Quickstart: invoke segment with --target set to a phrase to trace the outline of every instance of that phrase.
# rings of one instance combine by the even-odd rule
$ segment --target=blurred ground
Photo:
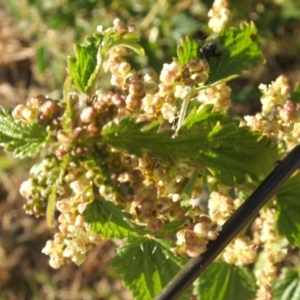
[[[25,214],[22,208],[24,201],[19,194],[19,187],[22,182],[27,179],[27,173],[32,163],[31,161],[21,162],[6,155],[1,150],[0,155],[0,300],[42,299],[49,300],[65,300],[69,299],[79,300],[100,299],[131,299],[130,295],[123,287],[121,282],[110,268],[109,263],[115,252],[116,244],[111,241],[106,241],[97,246],[88,256],[87,261],[79,268],[73,265],[64,266],[58,270],[51,269],[48,264],[48,257],[40,252],[47,240],[51,238],[56,229],[48,227],[44,218],[38,220],[31,216]],[[24,102],[29,96],[41,93],[42,89],[35,84],[32,74],[32,66],[34,62],[34,51],[23,37],[19,36],[14,22],[0,5],[0,105],[4,107],[13,107],[18,103]]]

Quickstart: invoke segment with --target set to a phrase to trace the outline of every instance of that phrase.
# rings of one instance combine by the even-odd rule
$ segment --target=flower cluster
[[[287,77],[283,75],[280,75],[277,79],[268,86],[264,84],[259,84],[259,88],[263,94],[261,98],[262,108],[262,112],[266,115],[270,113],[274,106],[281,105],[282,105],[289,99],[290,93],[290,88]]]
[[[50,256],[50,260],[49,263],[52,268],[57,268],[71,260],[73,262],[77,265],[81,265],[85,261],[87,252],[91,250],[94,245],[100,242],[99,236],[92,231],[84,221],[83,213],[89,202],[92,196],[86,192],[87,186],[87,182],[81,182],[78,180],[70,184],[75,196],[57,201],[56,206],[58,210],[61,214],[58,219],[59,223],[59,232],[54,235],[54,239],[48,241],[42,252]]]
[[[180,255],[186,253],[190,257],[196,257],[200,255],[206,251],[209,241],[213,241],[217,238],[218,234],[216,227],[208,215],[202,214],[196,209],[193,213],[197,212],[197,215],[194,216],[194,219],[188,227],[177,232],[177,236],[176,247],[172,251]]]
[[[212,220],[217,224],[221,226],[223,225],[236,209],[235,202],[232,198],[225,194],[215,191],[210,194],[208,205],[209,213],[209,214]]]
[[[214,110],[222,111],[226,111],[231,105],[231,88],[224,82],[208,88],[199,92],[197,98],[198,101],[204,104],[213,104],[214,106]]]
[[[57,166],[58,162],[57,158],[53,155],[49,155],[43,159],[41,163],[33,165],[30,171],[30,178],[22,183],[20,189],[20,193],[23,197],[27,199],[27,203],[23,206],[27,214],[32,214],[38,217],[45,214],[46,207],[52,192],[52,188],[57,184],[61,187],[57,190],[57,194],[61,197],[68,197],[72,194],[68,185],[64,183],[67,182],[70,175],[66,176],[62,182],[60,182],[59,175],[60,171]]]
[[[197,92],[195,87],[204,83],[208,77],[209,65],[206,59],[193,59],[182,67],[176,61],[169,64],[164,64],[161,72],[159,76],[156,73],[151,67],[146,67],[137,72],[133,71],[128,63],[121,58],[119,53],[113,48],[114,52],[110,53],[110,57],[104,64],[105,69],[110,71],[112,74],[111,84],[122,90],[120,97],[123,101],[125,108],[130,111],[131,115],[136,114],[138,121],[151,120],[161,120],[173,124],[178,114],[178,102],[193,97]],[[160,82],[156,82],[159,77]]]
[[[262,210],[261,209],[259,217],[255,220],[254,229],[255,227],[254,236],[254,240],[256,244],[263,247],[263,252],[264,258],[263,263],[260,268],[255,271],[256,280],[259,287],[257,294],[257,299],[272,299],[272,291],[271,287],[273,282],[277,277],[277,268],[276,264],[282,261],[285,257],[287,253],[287,246],[288,244],[286,239],[277,235],[275,229],[275,223],[276,221],[274,208],[266,208]]]
[[[229,9],[227,8],[229,4],[227,0],[215,0],[211,9],[209,10],[208,15],[210,19],[208,25],[213,31],[213,32],[218,33],[225,27],[229,20],[231,14]]]
[[[38,121],[43,123],[51,121],[61,113],[61,110],[56,101],[50,98],[48,98],[43,95],[39,95],[28,100],[24,106],[24,104],[20,104],[15,107],[12,114],[14,118],[26,124],[29,124],[38,120]]]
[[[259,87],[263,94],[261,98],[262,108],[262,112],[258,113],[254,116],[246,116],[244,117],[246,124],[255,130],[261,131],[264,134],[277,140],[285,142],[288,150],[300,141],[299,130],[300,114],[298,105],[296,103],[289,99],[290,95],[290,87],[287,78],[283,75],[282,75],[269,85],[261,84]]]
[[[226,247],[221,256],[226,263],[230,264],[234,264],[238,266],[242,266],[244,265],[253,263],[256,260],[257,256],[256,245],[252,242],[248,236],[242,236],[238,237]]]

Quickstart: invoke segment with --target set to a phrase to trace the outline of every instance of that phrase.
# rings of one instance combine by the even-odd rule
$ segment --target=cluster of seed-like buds
[[[255,243],[259,245],[263,245],[264,259],[263,263],[260,268],[255,271],[256,280],[259,287],[258,296],[263,294],[263,291],[271,293],[271,288],[272,282],[276,279],[277,275],[277,269],[276,264],[282,261],[285,257],[287,253],[287,248],[288,244],[285,238],[281,237],[276,234],[275,227],[276,222],[275,209],[273,208],[266,208],[261,210],[258,218],[256,218],[254,225],[254,239]],[[261,297],[257,297],[257,299],[266,299]]]
[[[92,249],[94,245],[100,242],[100,238],[92,231],[84,221],[83,213],[89,202],[93,198],[92,195],[87,192],[88,182],[82,182],[79,180],[70,184],[75,196],[67,198],[57,201],[56,206],[61,213],[58,219],[60,224],[59,227],[60,232],[56,233],[53,240],[47,241],[46,245],[43,249],[42,252],[50,256],[49,264],[54,268],[58,268],[62,265],[69,261],[71,261],[79,266],[86,260],[86,253]]]
[[[185,100],[189,100],[197,93],[196,86],[202,84],[206,81],[208,77],[209,65],[206,59],[192,59],[182,68],[177,62],[173,62],[170,64],[164,64],[161,73],[160,77],[159,92],[155,95],[154,99],[161,99],[159,108],[163,118],[171,123],[175,120],[178,112],[177,105],[177,99]]]
[[[127,112],[124,112],[125,104],[125,100],[122,94],[110,92],[98,92],[98,93],[89,98],[81,98],[76,94],[71,94],[69,100],[72,106],[73,116],[69,126],[66,126],[57,131],[57,139],[59,143],[55,153],[61,160],[65,154],[70,154],[75,157],[79,158],[91,151],[89,145],[93,145],[88,141],[97,137],[101,138],[101,132],[104,125],[105,125],[116,117],[121,117]]]
[[[43,95],[39,95],[30,99],[26,103],[26,105],[22,104],[17,105],[14,109],[12,114],[14,118],[26,124],[30,124],[37,121],[37,120],[42,123],[47,123],[51,121],[55,118],[62,112],[60,107],[59,107],[57,102],[50,98],[48,98]]]
[[[123,91],[123,97],[124,107],[132,113],[136,113],[141,110],[142,100],[147,94],[155,94],[158,90],[158,86],[156,82],[157,78],[157,75],[151,67],[147,67],[138,72],[133,70],[128,62],[122,57],[129,54],[130,50],[127,48],[119,46],[111,48],[108,58],[104,63],[104,70],[111,72],[111,79],[110,81],[112,85]],[[126,26],[122,24],[118,18],[114,22],[113,30],[132,33],[136,31],[135,26]]]
[[[298,107],[296,103],[289,99],[290,87],[287,78],[281,74],[276,81],[271,83],[269,86],[262,84],[259,87],[263,94],[261,98],[262,108],[262,113],[258,113],[254,116],[245,116],[244,118],[246,121],[247,125],[254,129],[262,132],[266,135],[281,140],[285,140],[289,145],[291,142],[294,146],[300,137],[295,129],[300,121],[300,115]]]
[[[198,101],[204,104],[213,104],[214,106],[214,110],[217,111],[226,111],[231,105],[231,88],[224,82],[208,88],[199,92],[197,98]]]
[[[178,231],[177,236],[176,247],[172,249],[173,252],[182,255],[185,253],[190,257],[196,257],[200,255],[206,251],[208,243],[216,239],[218,235],[215,224],[212,221],[208,215],[202,214],[198,214],[188,228]]]
[[[116,86],[123,91],[123,96],[124,107],[131,112],[134,113],[140,112],[144,103],[149,104],[149,99],[151,102],[153,96],[158,90],[157,75],[153,69],[149,67],[145,67],[140,71],[136,73],[132,71],[129,72],[131,69],[130,65],[126,62],[121,60],[123,59],[118,56],[115,56],[114,59],[110,58],[106,63],[110,70],[112,74],[111,81],[112,85]]]
[[[257,256],[256,245],[246,236],[240,236],[228,245],[222,253],[221,256],[226,263],[230,264],[234,264],[238,266],[242,266],[244,265],[253,263],[256,260]]]
[[[50,196],[52,192],[53,185],[58,184],[58,181],[60,169],[56,167],[58,166],[57,158],[53,156],[48,156],[43,159],[41,163],[36,164],[31,168],[30,173],[30,178],[22,183],[20,189],[20,193],[23,197],[27,199],[27,203],[23,206],[27,214],[33,214],[38,217],[45,214],[45,209],[49,200]],[[56,192],[58,196],[64,197],[68,197],[71,193],[71,191],[67,184],[60,182],[60,186]],[[63,178],[65,183],[69,178],[73,177],[71,172]]]
[[[115,47],[110,50],[108,60],[104,62],[104,69],[111,72],[111,84],[121,90],[122,96],[125,102],[125,106],[126,110],[137,115],[138,121],[149,120],[166,120],[170,123],[173,123],[178,113],[178,99],[182,100],[189,99],[196,94],[196,86],[204,83],[208,77],[209,65],[206,59],[193,59],[184,66],[182,68],[179,63],[175,62],[168,64],[164,64],[159,78],[161,83],[157,82],[158,76],[152,68],[147,67],[138,72],[132,70],[128,62],[124,60],[123,56],[127,54],[128,50],[124,50],[124,47]],[[119,20],[116,20],[113,28],[117,31],[120,30],[124,32],[133,32],[134,29],[121,24]]]
[[[215,0],[212,7],[209,11],[208,13],[208,17],[210,18],[208,25],[213,31],[213,32],[218,33],[225,27],[229,20],[231,12],[228,8],[229,4],[227,0]]]
[[[119,182],[123,182],[127,181],[134,189],[133,199],[129,199],[130,205],[129,211],[136,219],[139,224],[146,224],[149,229],[153,231],[161,229],[165,222],[173,221],[175,220],[179,221],[183,219],[185,213],[181,206],[180,201],[182,198],[181,194],[188,180],[188,176],[190,175],[185,166],[179,164],[167,171],[149,157],[148,157],[138,159],[138,164],[134,170],[123,172],[119,175],[118,180]],[[137,174],[140,179],[139,184],[132,185],[134,182],[134,178]]]

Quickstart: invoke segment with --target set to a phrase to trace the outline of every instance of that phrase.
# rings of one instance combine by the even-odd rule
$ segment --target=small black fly
[[[221,52],[219,48],[217,43],[213,42],[207,42],[203,47],[199,49],[201,59],[207,59],[205,60],[209,61],[209,58],[214,57],[219,57],[221,54]]]

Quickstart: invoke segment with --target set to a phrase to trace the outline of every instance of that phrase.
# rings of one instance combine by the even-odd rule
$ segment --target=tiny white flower
[[[25,198],[29,198],[30,194],[31,195],[33,188],[32,180],[31,179],[27,179],[29,180],[23,182],[20,187],[20,191],[19,189],[21,195]]]
[[[169,103],[164,103],[161,109],[161,112],[163,116],[163,118],[167,120],[171,123],[175,120],[176,116],[177,110],[176,106],[173,106]]]

